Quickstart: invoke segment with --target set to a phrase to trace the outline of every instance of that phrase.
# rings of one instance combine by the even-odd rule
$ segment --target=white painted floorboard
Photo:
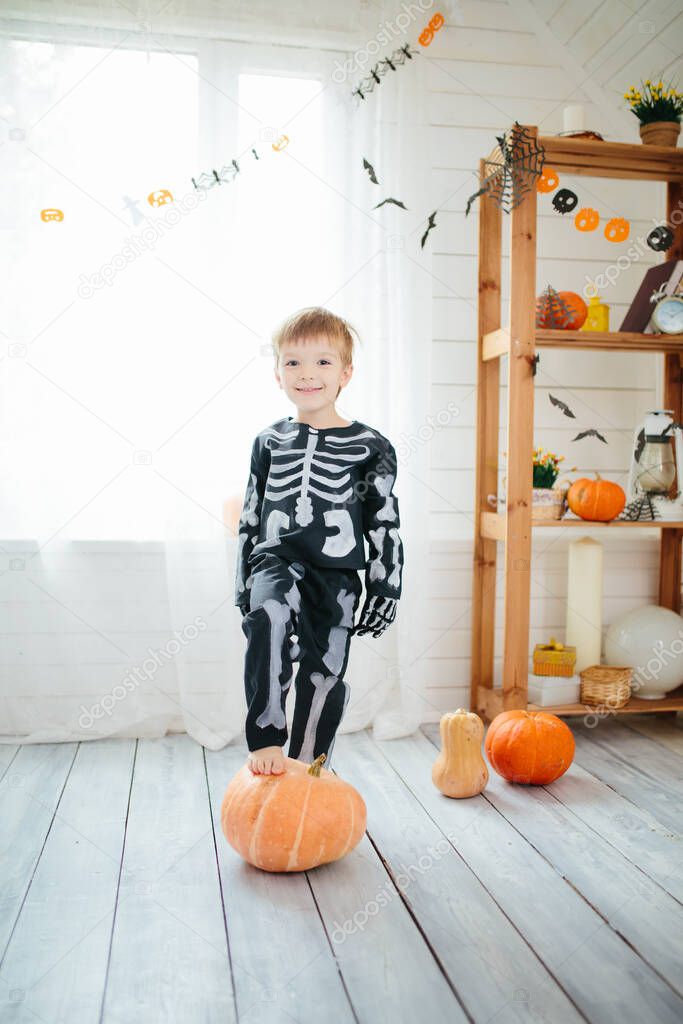
[[[320,1021],[390,1024],[426,1019],[503,1024],[529,1022],[677,1022],[683,1019],[683,857],[681,851],[683,756],[681,721],[672,717],[632,716],[591,729],[570,719],[577,742],[575,764],[551,787],[512,786],[492,772],[485,792],[472,800],[448,800],[430,782],[439,728],[428,724],[411,736],[377,743],[369,731],[338,736],[334,770],[362,791],[368,810],[368,833],[344,860],[302,874],[268,874],[248,866],[227,844],[219,827],[223,791],[247,755],[242,743],[208,752],[184,734],[155,739],[0,747],[0,1021],[4,1024],[128,1024],[132,1021],[273,1024]]]

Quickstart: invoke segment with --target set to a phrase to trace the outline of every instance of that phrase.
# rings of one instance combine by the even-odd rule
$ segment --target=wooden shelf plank
[[[683,521],[664,520],[644,521],[613,520],[609,522],[601,522],[570,518],[565,518],[557,520],[536,520],[532,518],[531,523],[532,527],[553,528],[563,527],[598,529],[610,528],[608,529],[623,528],[632,529],[683,530]],[[480,514],[481,536],[495,540],[505,540],[505,513],[498,513],[484,508]]]
[[[509,353],[510,334],[508,328],[500,328],[484,335],[482,341],[482,359],[486,362]]]
[[[624,179],[683,182],[683,149],[679,148],[572,138],[561,136],[538,136],[538,143],[545,148],[545,161],[555,169],[566,174],[573,174]]]
[[[670,695],[665,698],[649,700],[641,698],[633,697],[621,708],[616,708],[587,705],[581,703],[550,706],[543,707],[530,702],[527,706],[528,711],[536,710],[543,711],[558,715],[577,715],[598,714],[607,712],[607,716],[614,714],[683,711],[683,692],[676,691],[677,695]]]
[[[582,350],[629,351],[659,353],[674,353],[683,354],[683,334],[670,335],[627,332],[594,332],[575,330],[567,331],[535,328],[535,343],[537,347],[572,348]],[[489,361],[510,353],[510,327],[501,327],[484,335],[482,345],[482,360]]]
[[[535,335],[537,347],[554,347],[621,351],[672,352],[683,353],[683,334],[670,335],[662,334],[648,334],[625,332],[606,332],[570,331],[543,329],[536,329]]]
[[[532,520],[532,527],[574,527],[601,528],[613,528],[669,529],[678,530],[683,529],[683,521],[664,520],[646,521],[613,520],[608,522],[602,522],[568,518],[557,520]]]
[[[542,706],[528,701],[526,711],[543,711],[557,715],[584,715],[606,713],[608,717],[613,714],[683,711],[683,687],[679,687],[665,698],[649,700],[632,696],[623,707],[614,709],[610,706],[606,707],[577,703],[548,706]],[[487,717],[500,713],[503,708],[503,688],[489,688],[478,686],[479,707],[487,711]]]

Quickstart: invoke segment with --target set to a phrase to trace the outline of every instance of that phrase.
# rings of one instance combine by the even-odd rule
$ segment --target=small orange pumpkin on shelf
[[[477,795],[487,786],[489,776],[488,769],[480,751],[484,733],[483,721],[474,713],[460,707],[455,712],[444,714],[440,720],[441,751],[432,767],[432,782],[446,796],[454,798],[465,798]]]
[[[547,712],[520,710],[505,711],[497,715],[488,727],[485,742],[485,753],[493,769],[508,781],[521,784],[544,785],[551,783],[566,772],[573,760],[575,749],[574,737],[568,726],[559,717]]]
[[[622,512],[626,502],[626,494],[619,484],[602,479],[596,471],[596,479],[581,478],[573,482],[567,492],[567,502],[571,511],[584,520],[606,522],[613,520]]]
[[[574,292],[566,290],[557,292],[549,288],[536,299],[536,326],[545,329],[578,330],[584,323],[588,314],[588,308],[581,296]]]
[[[245,763],[226,788],[221,809],[221,825],[227,841],[249,864],[270,872],[303,871],[342,858],[356,846],[366,830],[366,804],[357,790],[334,773],[321,767],[326,755],[322,753],[311,765],[285,756],[286,771],[277,775],[253,774]]]

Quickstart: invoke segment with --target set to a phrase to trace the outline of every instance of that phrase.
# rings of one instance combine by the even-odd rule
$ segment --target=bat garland
[[[209,172],[204,172],[196,178],[191,178],[192,184],[196,190],[207,190],[217,185],[232,183],[241,171],[240,165],[234,157],[230,163],[225,165],[217,172],[214,168]],[[279,152],[285,149],[289,143],[289,139],[286,135],[282,135],[270,146],[274,152]],[[256,161],[261,159],[255,149],[251,147],[250,151]]]
[[[362,79],[360,83],[352,92],[352,96],[358,96],[361,100],[365,100],[367,94],[374,91],[375,86],[380,84],[382,78],[389,70],[396,71],[397,66],[403,66],[407,60],[412,60],[414,56],[419,55],[419,51],[411,50],[409,42],[392,53],[390,58],[385,58],[379,61],[370,71],[369,75]]]

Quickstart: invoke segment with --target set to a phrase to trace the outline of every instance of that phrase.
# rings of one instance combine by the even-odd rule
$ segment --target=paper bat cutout
[[[230,164],[226,164],[218,172],[214,169],[210,172],[203,172],[196,180],[193,176],[191,180],[195,190],[207,190],[217,185],[233,182],[240,172],[240,167],[236,160],[233,158]],[[255,148],[251,148],[251,152],[256,160],[260,160]]]
[[[559,408],[567,417],[576,418],[574,414],[567,404],[556,398],[549,392],[549,398],[551,403],[555,406]]]
[[[359,85],[352,91],[352,95],[357,95],[361,100],[365,100],[366,94],[373,91],[376,85],[380,84],[380,76],[383,76],[389,70],[396,71],[396,66],[405,64],[406,59],[412,60],[412,57],[419,54],[419,51],[414,51],[410,50],[410,44],[406,44],[392,53],[391,58],[385,58],[377,63],[370,71],[369,75],[362,79]]]
[[[608,443],[602,434],[600,434],[596,429],[592,428],[581,432],[571,441],[576,441],[590,436],[594,436],[606,444]]]
[[[393,204],[405,210],[407,210],[403,202],[393,198],[389,197],[376,205],[373,209],[377,209],[388,203]]]
[[[363,158],[363,166],[365,170],[367,170],[370,181],[375,184],[379,184],[378,180],[375,173],[374,167],[368,162],[366,158]]]
[[[428,236],[430,232],[436,225],[435,219],[437,211],[435,211],[429,215],[428,225],[426,230],[421,239],[421,248],[424,248],[425,243]]]

